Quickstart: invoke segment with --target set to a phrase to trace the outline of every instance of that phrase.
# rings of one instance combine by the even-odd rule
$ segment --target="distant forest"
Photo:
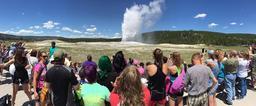
[[[144,33],[143,34],[142,38],[144,43],[152,43],[156,44],[161,43],[182,44],[197,44],[216,45],[223,45],[227,46],[236,45],[246,45],[254,43],[256,43],[256,34],[241,34],[237,33],[231,34],[215,32],[203,31],[195,31],[189,30],[191,31],[159,31]]]
[[[191,30],[189,31],[159,31],[143,33],[141,37],[136,40],[137,41],[145,43],[157,44],[161,43],[182,44],[196,44],[217,45],[223,45],[227,46],[236,45],[246,45],[254,43],[256,43],[256,34],[242,34],[236,33],[232,34],[215,32],[203,31],[195,31]],[[19,36],[4,34],[0,34],[0,40],[17,41],[17,40],[28,41],[32,41],[53,40],[60,40],[68,42],[117,42],[121,41],[121,38],[112,38],[114,39],[108,38],[66,38],[62,37],[46,36]]]

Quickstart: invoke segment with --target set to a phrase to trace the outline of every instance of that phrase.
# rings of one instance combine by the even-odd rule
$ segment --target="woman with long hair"
[[[150,89],[151,95],[151,101],[150,105],[154,106],[156,105],[160,105],[164,106],[166,101],[165,99],[166,95],[165,90],[165,79],[168,72],[168,68],[167,63],[164,63],[163,58],[163,53],[161,49],[158,48],[154,50],[153,54],[154,60],[154,64],[148,64],[147,67],[147,72],[149,77],[148,78],[148,88]]]
[[[112,91],[113,87],[111,83],[112,81],[113,83],[118,75],[117,72],[113,71],[113,70],[112,66],[111,61],[108,56],[101,56],[99,60],[98,65],[100,70],[98,71],[97,82],[102,85],[106,86],[109,90],[110,91]]]
[[[27,59],[25,55],[24,48],[17,48],[16,51],[14,59],[14,65],[16,70],[15,71],[13,77],[13,89],[12,102],[12,106],[14,106],[17,92],[18,92],[19,85],[21,82],[24,91],[27,96],[28,96],[29,100],[32,100],[32,98],[29,91],[29,85],[28,87],[29,80],[28,73],[26,69],[29,68],[28,60]]]
[[[147,87],[144,86],[141,81],[141,77],[140,74],[135,66],[129,66],[128,68],[127,66],[116,80],[114,85],[115,87],[113,91],[111,92],[110,96],[110,100],[111,106],[149,106],[150,98],[150,93]]]
[[[124,55],[122,51],[118,51],[113,57],[113,63],[112,64],[115,71],[119,74],[120,74],[127,65],[126,61],[124,57]]]
[[[44,51],[40,52],[39,53],[39,61],[33,68],[33,77],[34,95],[36,102],[36,106],[40,106],[40,101],[39,97],[41,96],[39,96],[42,89],[44,85],[45,76],[47,71],[46,65],[48,58],[48,54],[47,56],[46,52],[42,52]]]
[[[171,56],[172,66],[169,66],[168,69],[170,72],[170,80],[172,85],[174,81],[181,73],[183,69],[184,71],[185,66],[181,63],[183,63],[183,61],[181,57],[180,53],[176,52],[174,52],[169,56]],[[183,94],[184,92],[182,91],[180,92],[170,92],[170,100],[169,105],[171,106],[175,106],[175,104],[178,104],[178,106],[183,106]],[[178,103],[175,103],[176,102]]]

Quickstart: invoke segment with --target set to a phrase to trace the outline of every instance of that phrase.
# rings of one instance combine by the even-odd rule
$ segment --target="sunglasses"
[[[42,57],[47,58],[49,56],[44,55],[46,56],[42,56]]]

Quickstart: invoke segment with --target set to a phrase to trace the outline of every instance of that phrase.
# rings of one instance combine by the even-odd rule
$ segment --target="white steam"
[[[145,4],[140,5],[136,4],[129,8],[127,8],[125,14],[124,12],[124,16],[122,26],[122,41],[134,40],[136,36],[139,36],[141,32],[144,28],[148,28],[154,25],[158,18],[161,16],[162,12],[162,5],[164,4],[165,0],[153,0],[153,1],[148,4],[150,5],[143,5]]]

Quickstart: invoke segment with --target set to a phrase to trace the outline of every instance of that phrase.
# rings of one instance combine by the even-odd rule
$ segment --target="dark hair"
[[[51,44],[54,45],[57,43],[54,41],[52,41]]]
[[[88,83],[92,84],[93,83],[96,81],[97,75],[97,70],[95,66],[91,65],[87,65],[83,68],[82,69],[84,73],[84,77],[87,79]]]
[[[113,64],[112,62],[114,70],[118,73],[121,73],[124,68],[125,68],[127,64],[125,59],[124,56],[123,52],[122,51],[118,51],[115,55],[113,59]]]
[[[157,48],[156,48],[153,53],[154,59],[154,64],[158,67],[162,68],[163,62],[164,64],[163,59],[163,53],[161,49]]]
[[[166,63],[167,63],[168,59],[165,55],[163,58],[163,62]]]
[[[131,58],[129,58],[129,62],[128,62],[130,65],[133,64],[133,59]]]
[[[37,50],[33,49],[30,54],[31,56],[36,57],[37,57],[37,52],[38,54]]]
[[[26,61],[27,63],[27,59],[28,58],[24,57],[24,48],[20,47],[18,47],[15,52],[15,59],[14,57],[15,62],[21,63],[25,65],[26,63],[27,65]]]
[[[88,61],[92,61],[92,56],[91,55],[87,55],[87,59]]]
[[[146,66],[151,65],[154,63],[148,62],[147,61]]]
[[[142,61],[139,65],[144,68],[144,63]]]
[[[172,54],[172,58],[171,56],[173,64],[177,66],[178,67],[180,67],[182,64],[182,59],[180,53],[176,52],[173,52]]]

